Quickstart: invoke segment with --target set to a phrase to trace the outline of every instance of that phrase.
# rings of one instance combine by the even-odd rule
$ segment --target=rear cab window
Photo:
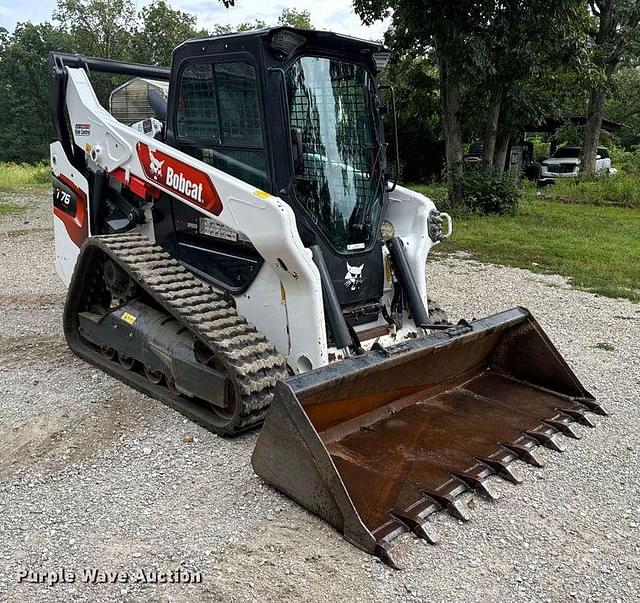
[[[268,183],[262,117],[260,106],[256,71],[253,65],[243,59],[225,62],[197,63],[188,65],[182,70],[176,119],[176,131],[179,147],[196,158],[261,189],[268,189]]]

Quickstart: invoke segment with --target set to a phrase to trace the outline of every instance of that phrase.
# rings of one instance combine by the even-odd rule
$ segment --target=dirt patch
[[[9,310],[18,310],[57,307],[63,308],[67,294],[61,293],[57,294],[26,294],[0,295],[0,309]]]
[[[130,400],[126,395],[111,398],[108,404],[88,405],[84,414],[75,415],[65,412],[43,416],[35,421],[17,423],[0,435],[0,476],[14,472],[27,466],[37,466],[38,470],[59,469],[70,463],[75,463],[93,457],[109,446],[124,433],[129,433],[136,421]]]
[[[283,600],[312,600],[308,593],[324,592],[328,600],[348,591],[348,581],[341,569],[345,554],[352,556],[359,555],[340,542],[333,552],[318,546],[314,540],[300,537],[301,527],[273,522],[262,526],[246,542],[229,545],[220,557],[222,561],[215,574],[216,591],[225,598],[232,598],[240,591],[251,591],[257,599],[272,598]],[[319,522],[308,529],[324,531],[326,527]]]
[[[59,336],[38,336],[29,338],[21,337],[0,338],[0,370],[7,369],[18,369],[30,364],[43,363],[50,367],[68,364],[72,355],[68,348],[64,339]]]

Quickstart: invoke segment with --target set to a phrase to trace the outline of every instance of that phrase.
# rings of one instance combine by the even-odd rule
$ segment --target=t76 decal
[[[172,157],[161,151],[153,149],[144,143],[138,141],[137,146],[138,157],[148,180],[165,190],[216,215],[221,213],[223,206],[217,191],[207,174]]]
[[[63,223],[69,237],[77,247],[81,246],[88,236],[87,199],[85,193],[70,180],[61,174],[57,177],[52,175],[54,213]]]

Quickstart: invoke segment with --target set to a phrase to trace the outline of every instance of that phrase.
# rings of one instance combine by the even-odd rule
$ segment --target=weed
[[[16,215],[21,213],[24,211],[24,207],[10,203],[2,202],[0,200],[0,216],[7,215]]]
[[[26,164],[4,163],[0,165],[0,191],[5,192],[16,192],[26,187],[43,185],[50,182],[51,171],[49,166],[45,164],[32,165]]]
[[[615,346],[607,342],[598,342],[595,347],[602,350],[610,352],[615,351]]]

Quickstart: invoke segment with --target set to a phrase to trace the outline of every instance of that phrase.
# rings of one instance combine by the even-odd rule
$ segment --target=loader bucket
[[[522,481],[511,464],[516,458],[541,467],[536,448],[539,444],[562,451],[558,433],[577,438],[573,423],[594,426],[586,412],[607,414],[586,391],[530,313],[521,307],[402,343],[386,350],[380,349],[280,382],[252,457],[253,469],[266,481],[335,527],[353,544],[393,565],[389,542],[407,530],[433,543],[436,539],[426,518],[441,509],[460,519],[468,520],[468,509],[457,497],[469,489],[492,498],[489,476],[497,475],[513,482]]]

